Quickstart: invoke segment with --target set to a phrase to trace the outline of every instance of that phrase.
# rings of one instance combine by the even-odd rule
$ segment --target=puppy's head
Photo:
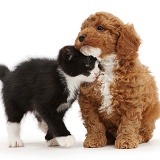
[[[114,53],[117,54],[123,54],[123,55],[136,53],[140,44],[140,39],[136,33],[134,29],[133,25],[125,24],[118,18],[115,16],[109,13],[105,12],[98,12],[93,15],[91,15],[82,23],[81,30],[78,35],[75,41],[75,48],[79,49],[84,55],[91,55],[100,59],[105,59],[106,56]]]

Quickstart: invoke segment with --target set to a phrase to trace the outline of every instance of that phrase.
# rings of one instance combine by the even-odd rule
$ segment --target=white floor
[[[0,117],[1,121],[0,126],[1,131],[0,136],[0,160],[18,160],[23,159],[21,160],[26,160],[30,159],[31,160],[36,158],[40,160],[43,159],[53,159],[58,160],[56,159],[64,160],[68,159],[73,160],[83,160],[87,159],[91,160],[102,159],[115,160],[113,159],[126,160],[142,160],[151,159],[154,155],[154,160],[159,160],[160,156],[160,150],[159,152],[160,144],[160,120],[157,121],[156,126],[157,126],[155,130],[154,135],[150,142],[144,144],[140,144],[138,148],[134,149],[115,149],[113,145],[101,148],[89,149],[83,147],[83,141],[85,137],[85,130],[82,123],[80,116],[79,109],[77,103],[75,103],[72,108],[68,113],[65,118],[65,122],[68,128],[75,137],[76,141],[74,146],[70,148],[54,147],[47,147],[44,140],[44,134],[37,128],[37,124],[36,120],[33,115],[29,114],[25,117],[22,123],[22,127],[21,136],[24,142],[25,146],[20,148],[8,148],[7,143],[7,137],[5,119],[4,112],[2,108],[0,108]]]

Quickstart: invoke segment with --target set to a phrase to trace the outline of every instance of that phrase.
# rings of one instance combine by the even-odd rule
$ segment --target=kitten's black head
[[[88,76],[90,75],[90,71],[94,69],[97,59],[91,56],[87,56],[83,55],[80,51],[75,49],[74,46],[65,46],[60,50],[58,58],[58,63],[64,72],[68,75],[74,77],[79,75],[83,75]]]

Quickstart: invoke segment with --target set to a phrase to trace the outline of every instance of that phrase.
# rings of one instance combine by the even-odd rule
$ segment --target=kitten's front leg
[[[55,138],[53,138],[54,136],[50,133],[49,129],[45,137],[45,139],[47,142],[47,146],[49,147],[58,146],[59,145]]]
[[[64,147],[70,147],[74,145],[75,140],[74,135],[73,137],[67,129],[63,121],[63,117],[62,114],[64,115],[64,113],[58,113],[56,111],[54,115],[52,112],[52,115],[50,114],[43,116],[44,117],[44,121],[45,121],[48,127],[48,130],[46,135],[45,138],[47,141],[47,145],[50,146],[54,146],[58,145]],[[52,116],[53,115],[55,116]]]
[[[47,142],[47,146],[49,147],[58,146],[58,143],[54,137],[53,139],[53,135],[49,132],[49,129],[45,137],[45,139]]]
[[[70,135],[65,136],[55,137],[53,139],[53,135],[52,135],[48,132],[46,136],[45,137],[46,141],[47,139],[47,146],[51,147],[54,146],[59,146],[57,145],[64,147],[70,147],[74,145],[75,140],[74,136]]]
[[[47,132],[48,128],[47,124],[43,121],[42,122],[38,122],[38,125],[41,130],[45,133],[47,133],[45,137],[45,138],[47,142],[47,146],[49,147],[56,146],[61,145],[59,146],[64,146],[69,147],[73,145],[75,140],[74,141],[74,137],[71,135],[70,135],[66,137],[61,137],[53,138],[53,134],[52,136],[48,131]]]

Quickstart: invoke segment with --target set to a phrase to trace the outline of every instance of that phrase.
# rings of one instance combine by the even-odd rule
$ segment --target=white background
[[[142,40],[142,44],[139,50],[140,59],[142,63],[148,66],[157,83],[157,86],[160,90],[160,62],[159,58],[160,52],[160,22],[160,9],[159,0],[56,0],[0,0],[0,64],[6,64],[11,70],[20,62],[27,59],[29,57],[43,57],[56,58],[59,49],[65,45],[74,44],[75,39],[80,29],[81,24],[89,15],[99,11],[104,11],[109,12],[117,16],[126,23],[133,23]],[[122,150],[115,149],[114,146],[107,146],[102,148],[90,149],[83,148],[83,143],[86,131],[83,126],[78,105],[76,101],[66,115],[65,122],[69,130],[76,137],[76,142],[74,146],[70,148],[62,148],[58,147],[48,148],[45,143],[44,138],[44,134],[38,129],[36,119],[30,114],[27,115],[22,122],[21,135],[26,147],[12,149],[7,147],[7,141],[6,122],[2,99],[0,93],[0,160],[8,160],[12,158],[13,160],[26,159],[57,159],[72,159],[80,160],[91,159],[120,159],[126,160],[149,159],[156,155],[158,160],[160,157],[160,120],[157,121],[153,137],[149,143],[139,145],[138,149]],[[2,84],[0,82],[0,89],[2,88]]]

